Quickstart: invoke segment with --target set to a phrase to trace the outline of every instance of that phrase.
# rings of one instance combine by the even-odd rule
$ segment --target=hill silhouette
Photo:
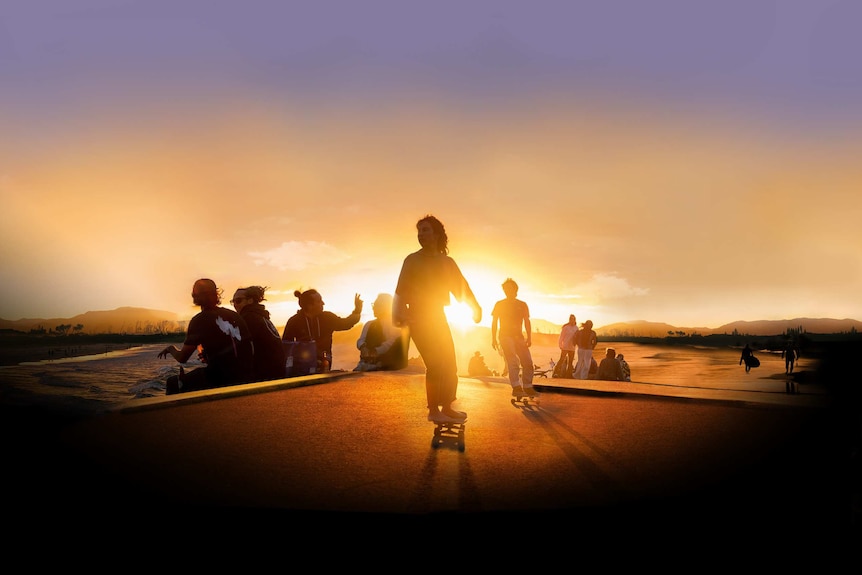
[[[791,329],[806,333],[829,334],[862,332],[862,321],[852,319],[814,318],[794,318],[782,320],[772,320],[736,321],[713,328],[678,326],[665,323],[640,320],[615,323],[594,328],[599,336],[610,337],[640,337],[663,338],[672,335],[694,335],[733,334],[759,336],[780,335]],[[15,320],[0,319],[0,331],[29,333],[34,330],[42,330],[46,333],[55,332],[61,325],[82,326],[79,333],[92,334],[151,334],[180,332],[185,330],[187,322],[173,312],[135,307],[121,307],[113,310],[101,311],[91,311],[69,318],[27,318]],[[532,320],[534,333],[556,338],[562,326],[539,318]],[[361,324],[346,332],[338,332],[338,339],[355,338],[354,333],[362,329]],[[489,330],[477,326],[477,330]]]
[[[103,311],[91,311],[68,318],[27,318],[16,320],[0,319],[0,331],[15,331],[28,333],[34,330],[44,330],[49,333],[55,331],[59,325],[83,326],[79,333],[90,334],[144,334],[171,333],[185,330],[188,321],[181,321],[176,313],[166,311],[135,307],[121,307],[113,310]]]

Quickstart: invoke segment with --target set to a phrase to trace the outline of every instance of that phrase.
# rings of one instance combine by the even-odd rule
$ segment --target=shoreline
[[[48,345],[44,344],[0,347],[0,366],[12,366],[25,363],[56,360],[93,355],[106,355],[111,352],[142,347],[143,343],[90,343],[82,344],[78,343],[67,345]]]

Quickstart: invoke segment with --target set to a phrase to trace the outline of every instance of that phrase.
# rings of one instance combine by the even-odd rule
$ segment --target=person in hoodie
[[[265,292],[268,287],[256,286],[251,286],[237,289],[231,302],[236,310],[245,321],[250,331],[254,349],[254,381],[265,381],[286,378],[286,355],[280,334],[270,318],[270,313],[261,302],[265,300]]]

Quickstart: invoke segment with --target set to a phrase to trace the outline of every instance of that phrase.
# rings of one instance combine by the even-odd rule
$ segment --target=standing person
[[[456,357],[454,343],[444,308],[450,303],[450,293],[460,302],[465,302],[473,309],[473,322],[480,323],[482,316],[482,310],[471,289],[456,263],[448,254],[448,237],[442,223],[433,215],[426,215],[416,223],[417,237],[421,249],[408,255],[403,262],[393,300],[393,321],[396,326],[409,328],[410,336],[426,367],[425,379],[428,414],[428,420],[438,423],[460,422],[466,420],[466,413],[453,410],[451,405],[456,399],[458,381]]]
[[[265,381],[286,378],[286,353],[279,333],[270,318],[270,313],[261,302],[265,300],[265,292],[268,287],[256,286],[236,289],[231,303],[245,321],[249,328],[254,349],[254,381]]]
[[[798,358],[798,350],[792,339],[788,339],[784,348],[782,351],[781,357],[785,359],[786,374],[792,374],[793,372],[795,362]]]
[[[595,347],[597,343],[597,337],[596,333],[592,328],[594,323],[590,320],[588,320],[581,325],[581,329],[578,331],[576,344],[577,348],[578,366],[573,378],[586,380],[589,379],[590,370],[594,360],[592,356]]]
[[[524,301],[517,299],[518,285],[513,279],[507,278],[502,285],[506,298],[496,302],[492,312],[491,338],[493,348],[501,347],[507,364],[509,381],[512,388],[512,395],[518,397],[525,395],[533,396],[537,394],[533,386],[534,365],[531,354],[531,323],[528,305]],[[499,327],[499,344],[497,337]]]
[[[407,367],[408,359],[409,335],[406,329],[397,327],[392,322],[392,296],[387,293],[380,293],[372,305],[375,318],[366,322],[356,344],[360,352],[360,361],[354,371],[399,370]]]
[[[578,330],[575,314],[570,314],[568,323],[563,325],[558,340],[558,345],[561,351],[559,359],[557,363],[557,370],[553,375],[564,378],[572,378],[575,365],[575,355],[576,337]]]
[[[282,342],[314,342],[316,350],[316,373],[326,373],[330,371],[332,363],[332,335],[334,331],[345,331],[357,324],[360,319],[363,303],[359,294],[355,294],[354,309],[351,314],[345,317],[341,317],[332,312],[323,310],[325,304],[319,292],[315,289],[309,289],[303,292],[296,290],[293,295],[298,298],[300,307],[295,315],[288,319],[282,335]]]
[[[745,370],[747,373],[750,372],[753,355],[752,349],[747,342],[741,353],[739,364],[741,365],[745,362]]]
[[[178,349],[173,345],[168,346],[158,354],[159,359],[171,355],[178,363],[185,363],[197,350],[205,366],[186,373],[180,368],[180,376],[170,376],[166,382],[166,395],[188,392],[250,382],[253,377],[254,351],[249,328],[241,316],[235,311],[220,307],[222,293],[213,280],[204,278],[195,281],[191,293],[194,304],[201,307],[201,311],[190,320],[182,348]]]

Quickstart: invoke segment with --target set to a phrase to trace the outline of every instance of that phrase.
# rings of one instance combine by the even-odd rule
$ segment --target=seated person
[[[487,366],[483,357],[478,350],[476,351],[471,359],[470,359],[468,367],[468,374],[472,377],[493,375],[492,371]]]
[[[287,371],[288,378],[311,373],[330,373],[332,362],[332,344],[334,331],[346,331],[353,327],[360,319],[363,303],[358,293],[354,297],[354,309],[349,316],[341,317],[332,312],[324,310],[324,302],[319,292],[313,288],[302,292],[297,290],[293,293],[299,300],[300,309],[287,322],[282,334],[282,341],[287,345],[295,344],[301,354],[314,348],[314,357],[309,361],[303,356],[294,359],[294,350],[287,356],[287,362],[290,366]]]
[[[407,360],[409,341],[407,329],[394,326],[392,319],[392,295],[385,293],[380,293],[372,305],[375,318],[366,323],[357,342],[357,347],[360,352],[360,361],[354,371],[399,370],[407,367]]]
[[[617,359],[621,366],[624,377],[624,381],[631,382],[631,373],[629,364],[625,360],[623,354],[618,354]]]
[[[596,379],[602,380],[619,381],[624,381],[625,379],[622,368],[616,357],[616,353],[614,348],[607,348],[606,356],[599,365]]]

